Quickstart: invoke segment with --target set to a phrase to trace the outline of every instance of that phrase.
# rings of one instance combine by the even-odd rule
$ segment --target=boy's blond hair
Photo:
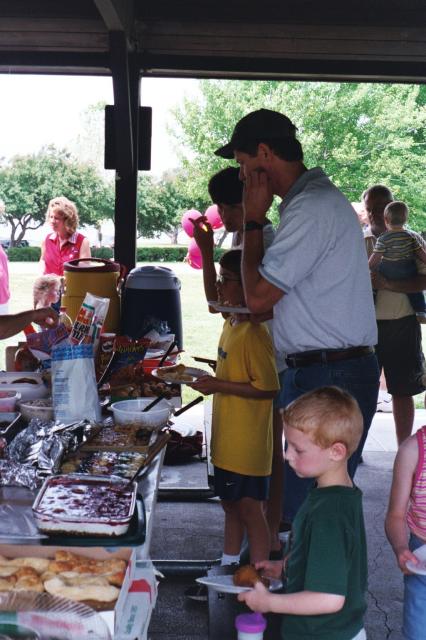
[[[384,218],[388,224],[396,226],[401,226],[406,223],[408,218],[409,210],[407,206],[404,202],[400,201],[393,201],[386,206],[384,210]]]
[[[35,281],[33,287],[33,301],[34,309],[37,309],[39,304],[43,302],[43,300],[48,292],[52,291],[56,288],[61,292],[63,285],[63,278],[57,275],[53,274],[48,274],[38,277]],[[43,303],[42,306],[46,306]]]
[[[294,401],[286,408],[282,410],[282,416],[285,424],[310,436],[313,442],[322,448],[327,448],[338,442],[342,443],[347,447],[347,458],[356,450],[363,432],[363,418],[357,401],[347,392],[335,386],[329,386],[316,389],[305,394]]]

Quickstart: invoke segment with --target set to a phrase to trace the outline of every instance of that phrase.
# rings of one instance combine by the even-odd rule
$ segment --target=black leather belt
[[[291,368],[296,368],[303,367],[315,364],[325,364],[338,361],[362,357],[374,353],[374,347],[362,346],[360,347],[351,347],[344,349],[322,350],[315,350],[302,352],[298,353],[290,354],[285,358],[286,364]]]

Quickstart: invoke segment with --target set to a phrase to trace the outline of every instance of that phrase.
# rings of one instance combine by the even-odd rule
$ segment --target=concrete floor
[[[402,578],[383,530],[384,515],[386,510],[396,446],[394,434],[393,417],[391,413],[376,413],[365,448],[364,463],[360,466],[355,480],[364,493],[364,509],[368,541],[369,569],[368,609],[365,624],[369,640],[402,640],[400,629],[402,613]],[[221,554],[223,518],[220,506],[215,499],[197,502],[160,501],[157,507],[151,558],[156,559],[217,559]],[[189,574],[179,578],[168,578],[162,581],[159,588],[159,598],[150,624],[149,637],[153,640],[208,640],[208,614],[207,605],[192,602],[184,597],[184,591],[194,581],[194,576]],[[206,463],[195,462],[179,467],[163,467],[162,488],[184,485],[193,486],[207,483]],[[203,416],[198,406],[196,411],[186,414],[186,423],[202,426]],[[417,410],[415,428],[426,423],[426,410]],[[230,627],[229,638],[235,638],[234,630]]]

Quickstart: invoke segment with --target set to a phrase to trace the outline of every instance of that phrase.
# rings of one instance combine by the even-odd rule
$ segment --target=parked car
[[[10,240],[2,239],[0,241],[1,246],[5,249],[8,249],[10,245]],[[20,247],[26,247],[30,246],[29,242],[28,241],[24,239],[16,244],[15,246]]]

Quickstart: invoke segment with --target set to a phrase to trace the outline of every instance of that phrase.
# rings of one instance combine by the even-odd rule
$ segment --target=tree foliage
[[[138,214],[137,228],[139,237],[150,238],[156,237],[161,233],[166,233],[171,238],[172,242],[176,242],[176,238],[183,212],[193,206],[191,199],[186,195],[184,187],[185,180],[182,175],[175,173],[167,173],[159,181],[145,174],[140,176],[138,180]]]
[[[208,81],[200,81],[200,96],[188,98],[173,113],[178,126],[174,133],[181,155],[182,165],[188,176],[186,191],[196,200],[205,199],[207,182],[211,174],[224,167],[228,162],[214,156],[214,150],[228,141],[236,122],[250,111],[263,107],[278,110],[289,116],[298,128],[298,136],[303,146],[307,167],[320,165],[351,201],[360,201],[363,190],[375,183],[385,184],[391,188],[396,198],[405,200],[410,208],[410,225],[417,230],[426,229],[425,207],[426,201],[426,184],[424,180],[426,165],[426,87],[407,85],[281,82],[277,81]]]
[[[94,224],[99,220],[113,216],[113,197],[112,190],[98,175],[92,166],[78,162],[65,150],[59,150],[53,146],[49,146],[32,155],[16,156],[9,161],[0,165],[0,199],[4,201],[5,209],[1,216],[2,220],[11,225],[11,245],[13,246],[23,239],[27,230],[36,229],[43,225],[48,202],[52,197],[64,195],[77,204],[81,224]]]

